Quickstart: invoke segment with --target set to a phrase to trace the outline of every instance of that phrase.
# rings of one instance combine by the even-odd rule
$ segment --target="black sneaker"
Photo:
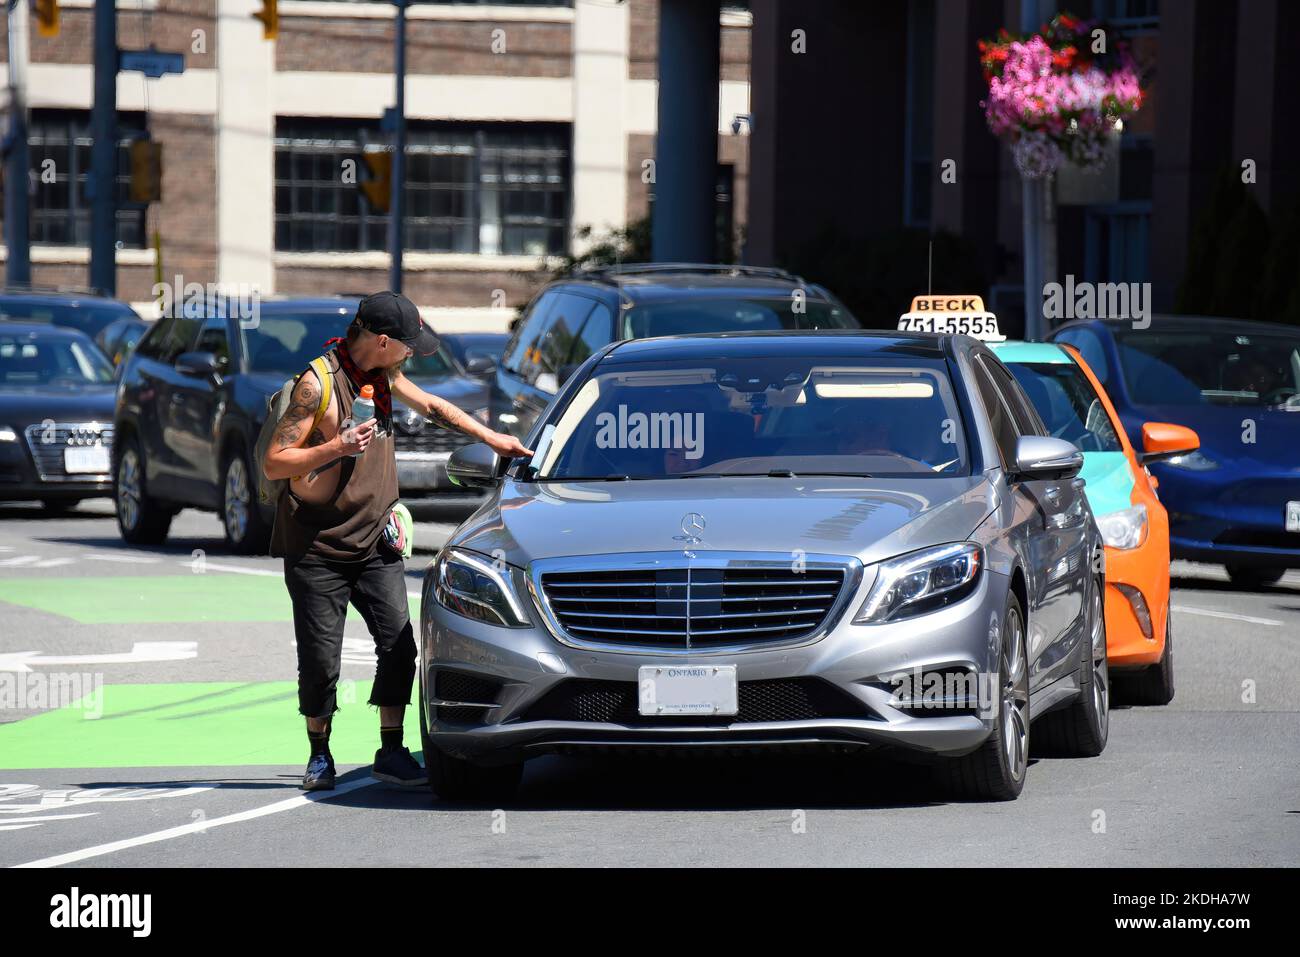
[[[301,788],[306,791],[327,790],[334,789],[336,775],[335,766],[330,755],[317,755],[310,758],[302,783]]]
[[[406,746],[389,750],[379,749],[376,753],[371,777],[376,780],[404,787],[410,787],[428,785],[427,771],[414,758]]]

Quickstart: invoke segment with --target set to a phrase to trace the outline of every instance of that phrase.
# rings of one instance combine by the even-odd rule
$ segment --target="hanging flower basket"
[[[1086,171],[1098,171],[1106,162],[1108,137],[1117,136],[1124,120],[1138,111],[1143,98],[1138,71],[1126,44],[1110,32],[1103,37],[1105,49],[1094,53],[1093,24],[1063,13],[1029,37],[1015,37],[1002,29],[996,39],[979,42],[980,62],[989,86],[988,97],[982,104],[990,130],[1010,147],[1016,166],[1025,179],[1049,177],[1067,160]]]

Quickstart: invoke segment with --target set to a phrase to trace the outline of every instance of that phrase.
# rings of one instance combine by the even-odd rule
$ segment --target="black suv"
[[[122,539],[134,544],[158,544],[165,539],[173,516],[184,506],[219,511],[229,548],[239,553],[263,553],[268,546],[273,510],[259,505],[253,450],[272,394],[324,352],[326,339],[343,335],[357,308],[356,298],[328,297],[260,301],[255,319],[239,319],[232,310],[201,304],[157,321],[122,365],[114,422],[113,491]],[[404,492],[421,494],[454,488],[446,477],[445,463],[452,450],[473,440],[429,425],[403,407],[394,411],[399,480]],[[412,380],[486,422],[486,385],[468,375],[449,354],[441,351],[406,370]],[[461,496],[451,503],[471,512],[479,499]]]
[[[490,410],[492,426],[523,439],[566,379],[587,358],[612,341],[694,333],[781,330],[860,329],[859,321],[826,289],[780,269],[731,265],[643,264],[577,272],[547,285],[529,303],[506,347],[492,383]]]

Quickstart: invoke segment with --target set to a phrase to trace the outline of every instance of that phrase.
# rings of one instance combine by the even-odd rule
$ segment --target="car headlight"
[[[532,624],[523,607],[513,582],[512,567],[463,550],[447,547],[438,557],[435,572],[434,594],[439,603],[450,610],[472,619],[506,627],[526,627]]]
[[[0,442],[12,442],[17,441],[18,437],[16,430],[11,427],[5,426],[0,426]]]
[[[1146,541],[1148,525],[1146,505],[1140,505],[1104,515],[1097,518],[1097,522],[1103,541],[1106,546],[1118,549],[1132,549],[1140,546]]]
[[[854,619],[854,624],[874,624],[922,614],[953,603],[969,595],[975,588],[983,562],[981,547],[972,543],[957,543],[926,549],[903,555],[880,564],[874,584]]]
[[[1220,466],[1216,461],[1208,457],[1200,449],[1189,453],[1174,456],[1165,460],[1165,464],[1179,468],[1194,471],[1207,471],[1216,469]]]

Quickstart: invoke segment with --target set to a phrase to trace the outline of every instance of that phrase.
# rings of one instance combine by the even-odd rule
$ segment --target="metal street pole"
[[[96,0],[94,14],[94,98],[93,102],[91,168],[88,184],[91,203],[90,286],[109,295],[116,295],[116,250],[117,160],[116,81],[118,70],[116,0]]]
[[[8,25],[9,95],[5,179],[7,187],[4,192],[4,236],[7,249],[6,282],[11,285],[28,285],[31,280],[30,256],[29,199],[30,182],[27,122],[26,80],[29,45],[28,29],[30,20],[27,0],[8,0]]]
[[[1045,283],[1052,279],[1048,271],[1055,272],[1055,236],[1048,234],[1056,228],[1054,211],[1049,215],[1048,203],[1054,203],[1054,192],[1048,179],[1022,179],[1023,253],[1024,266],[1025,320],[1024,338],[1029,341],[1040,341],[1045,338],[1046,331],[1043,313],[1043,291]],[[1039,0],[1020,0],[1020,30],[1027,34],[1035,32],[1041,24]]]
[[[395,34],[395,70],[396,92],[394,112],[395,123],[394,127],[390,206],[388,229],[388,244],[390,255],[390,289],[401,293],[403,264],[406,127],[405,106],[406,52],[406,12],[407,0],[395,0],[396,11]]]

